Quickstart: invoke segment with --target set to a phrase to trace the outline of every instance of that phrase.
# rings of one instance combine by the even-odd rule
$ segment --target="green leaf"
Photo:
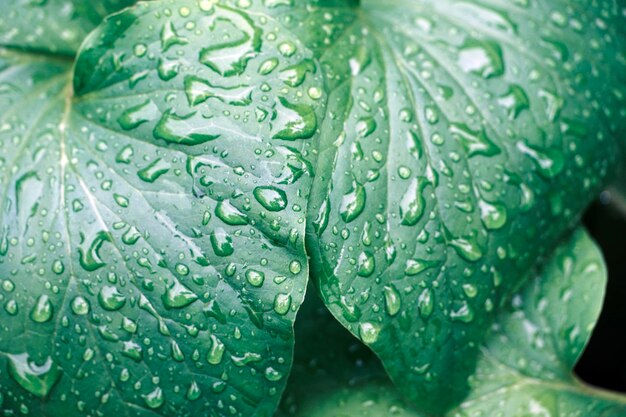
[[[308,271],[304,245],[306,203],[311,186],[310,137],[319,113],[307,91],[322,87],[317,67],[300,85],[288,86],[274,73],[259,70],[276,61],[276,73],[310,61],[312,55],[274,19],[228,7],[192,1],[149,1],[107,19],[82,46],[74,66],[63,59],[8,50],[0,51],[0,184],[2,207],[0,220],[0,413],[46,416],[76,415],[167,416],[271,416],[287,381],[293,354],[293,323],[306,287]],[[281,54],[278,46],[290,41],[293,51]]]
[[[606,284],[606,270],[600,251],[584,231],[577,231],[567,243],[561,245],[546,263],[543,271],[536,274],[523,288],[516,292],[495,320],[494,330],[482,347],[476,372],[470,380],[471,393],[460,406],[445,415],[449,417],[490,416],[522,417],[531,416],[553,417],[588,416],[620,416],[626,414],[626,398],[584,385],[572,375],[572,370],[584,348],[600,313]],[[330,417],[398,415],[405,417],[426,417],[403,404],[400,394],[381,375],[381,367],[363,350],[363,346],[341,334],[331,323],[321,323],[323,316],[312,316],[306,307],[302,309],[308,323],[317,323],[316,327],[306,328],[298,322],[296,347],[317,346],[330,336],[334,342],[332,350],[319,350],[307,356],[297,356],[291,381],[281,408],[285,416]]]
[[[626,69],[622,10],[611,1],[588,3],[554,0],[526,2],[497,1],[395,1],[390,2],[362,1],[359,13],[346,9],[312,11],[302,24],[327,76],[328,105],[320,139],[317,173],[310,203],[308,245],[312,258],[312,275],[332,313],[380,356],[388,372],[406,396],[426,412],[441,413],[460,402],[469,390],[467,379],[477,365],[478,350],[502,302],[526,279],[529,270],[558,243],[623,160],[626,85],[623,75]],[[325,31],[316,37],[311,26],[323,20]]]
[[[0,9],[2,13],[0,17],[0,45],[43,52],[67,55],[74,55],[80,45],[88,33],[92,30],[109,14],[136,3],[136,0],[94,0],[90,1],[76,0],[0,0]]]

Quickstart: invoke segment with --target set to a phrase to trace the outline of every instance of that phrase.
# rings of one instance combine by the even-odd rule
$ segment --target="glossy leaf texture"
[[[561,245],[546,263],[542,272],[534,274],[530,281],[515,293],[512,299],[497,316],[492,333],[481,347],[477,371],[470,381],[471,393],[460,406],[447,413],[445,417],[568,417],[581,416],[596,417],[621,416],[626,413],[626,400],[622,397],[587,386],[577,380],[572,371],[589,338],[602,306],[606,281],[606,271],[601,253],[585,232],[579,230],[568,242]],[[297,323],[297,357],[290,383],[278,417],[290,416],[301,417],[386,416],[427,417],[403,402],[401,394],[384,375],[381,366],[364,350],[364,346],[329,322],[329,318],[304,307],[301,314],[308,319]],[[328,328],[335,342],[332,349],[322,348],[326,343],[319,328]],[[300,356],[300,349],[308,351],[308,356]]]
[[[516,1],[396,1],[390,2],[362,1],[358,14],[349,9],[323,9],[293,18],[320,58],[330,94],[322,130],[318,164],[309,213],[308,247],[312,257],[312,275],[334,316],[378,354],[399,389],[426,413],[442,413],[465,398],[482,343],[500,306],[526,278],[529,271],[579,219],[581,213],[624,160],[625,71],[624,38],[618,27],[624,25],[624,9],[611,1],[588,3],[552,0]],[[311,28],[323,20],[323,34]]]
[[[94,1],[72,0],[0,0],[0,45],[48,53],[74,55],[86,36],[90,32],[108,15],[136,3],[136,0],[98,0]]]
[[[304,247],[307,201],[312,179],[308,156],[320,115],[309,92],[323,86],[318,74],[297,85],[289,85],[273,73],[311,61],[311,54],[273,18],[205,1],[149,1],[107,19],[83,44],[74,67],[65,60],[10,50],[0,51],[0,183],[2,207],[0,224],[0,414],[44,416],[271,416],[287,381],[293,354],[293,322],[306,288],[308,269]]]

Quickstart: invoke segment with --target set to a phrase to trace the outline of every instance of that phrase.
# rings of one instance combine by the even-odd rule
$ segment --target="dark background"
[[[605,192],[604,198],[593,205],[587,213],[584,220],[588,230],[601,247],[608,265],[609,277],[605,305],[596,329],[586,350],[576,369],[576,373],[585,381],[593,385],[617,391],[626,392],[626,334],[624,330],[626,326],[626,213],[620,213],[611,202]]]

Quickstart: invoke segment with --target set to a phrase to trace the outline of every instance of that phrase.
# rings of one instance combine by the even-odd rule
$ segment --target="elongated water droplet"
[[[412,180],[400,202],[400,216],[402,220],[402,225],[411,226],[416,225],[424,214],[425,206],[425,200],[423,196],[423,191],[428,183],[425,178],[419,177]]]
[[[123,113],[117,120],[122,129],[127,130],[132,130],[149,121],[158,118],[161,113],[155,103],[150,100],[148,100],[143,103],[130,108]]]
[[[211,346],[209,351],[207,355],[207,363],[214,365],[219,365],[222,361],[223,355],[225,350],[225,346],[215,335],[211,335]]]
[[[192,146],[201,144],[218,138],[220,135],[215,132],[212,126],[204,116],[197,112],[193,112],[186,115],[180,116],[170,111],[166,111],[163,115],[155,127],[153,134],[156,139],[161,139],[168,143],[186,145]]]
[[[343,197],[340,208],[340,214],[343,220],[347,223],[349,223],[358,218],[365,208],[366,196],[365,187],[356,181],[353,181],[351,191]]]
[[[53,307],[47,295],[41,295],[37,300],[35,304],[30,313],[30,318],[34,321],[38,323],[44,323],[48,321],[52,318],[53,312]]]
[[[397,315],[400,310],[402,302],[401,301],[400,295],[396,288],[392,284],[384,287],[385,304],[386,310],[389,316],[393,316]]]
[[[529,146],[522,142],[518,142],[517,145],[518,150],[531,159],[535,164],[540,175],[547,179],[550,179],[555,177],[561,173],[565,166],[564,156],[562,151],[555,149],[540,150]]]
[[[285,192],[275,187],[268,186],[266,187],[258,187],[254,189],[253,193],[257,201],[266,209],[273,212],[276,212],[284,210],[287,207],[288,203],[287,197]]]
[[[223,257],[231,256],[234,252],[234,248],[232,242],[232,238],[225,230],[221,228],[216,228],[212,233],[210,239],[212,247],[216,255]]]
[[[420,315],[424,320],[431,316],[434,310],[434,306],[435,302],[434,299],[434,295],[430,289],[426,288],[422,292],[418,298],[418,308]]]
[[[154,183],[158,178],[167,173],[170,169],[171,165],[160,158],[158,158],[146,167],[136,173],[139,177],[139,178],[146,182],[150,183]]]
[[[488,157],[497,155],[501,152],[500,148],[489,139],[484,128],[478,131],[474,131],[464,124],[452,124],[450,127],[450,133],[463,145],[469,157],[472,157],[478,155],[488,156]]]

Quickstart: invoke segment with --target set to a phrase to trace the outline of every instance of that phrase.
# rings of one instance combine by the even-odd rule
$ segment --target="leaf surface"
[[[617,28],[625,18],[614,2],[603,1],[587,7],[578,2],[552,1],[515,2],[503,1],[397,1],[386,3],[363,1],[359,13],[344,9],[322,10],[309,21],[327,20],[323,40],[311,35],[310,44],[318,51],[330,94],[319,147],[319,158],[309,214],[308,247],[312,256],[312,272],[324,299],[335,316],[380,356],[388,372],[406,396],[426,412],[441,413],[462,400],[468,390],[467,377],[475,371],[478,349],[503,301],[523,282],[533,265],[552,250],[559,238],[577,222],[582,211],[623,160],[624,80],[624,40]]]
[[[168,416],[271,416],[286,383],[293,355],[293,320],[304,295],[308,273],[304,244],[306,206],[312,178],[307,155],[319,116],[307,91],[322,84],[317,74],[292,87],[273,74],[308,61],[311,54],[273,19],[205,1],[157,1],[144,3],[107,19],[83,44],[74,67],[64,60],[9,50],[1,51],[0,139],[2,207],[0,218],[0,371],[2,412],[47,416],[73,415]],[[288,41],[293,50],[280,54],[278,46]]]
[[[522,289],[518,290],[496,319],[493,332],[481,348],[477,371],[470,381],[471,393],[459,407],[447,413],[447,417],[491,416],[524,417],[528,416],[569,417],[581,415],[592,417],[622,416],[626,411],[626,403],[623,397],[584,385],[572,375],[572,370],[587,343],[601,309],[606,283],[606,270],[600,251],[584,231],[577,231],[567,243],[562,244],[545,264],[544,270],[534,276]],[[285,416],[329,417],[398,415],[404,417],[426,417],[405,404],[400,393],[384,376],[380,365],[364,350],[364,346],[334,327],[330,320],[305,306],[313,304],[308,300],[301,312],[313,326],[297,325],[297,347],[310,353],[305,356],[298,352],[291,381],[281,408]],[[325,341],[318,330],[325,326],[336,342],[336,349],[320,349]]]

